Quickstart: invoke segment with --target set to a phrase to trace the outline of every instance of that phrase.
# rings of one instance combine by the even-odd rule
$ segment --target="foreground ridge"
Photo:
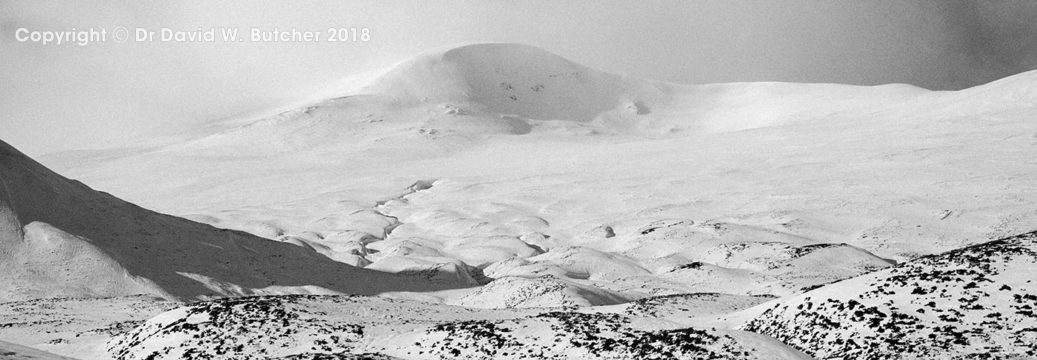
[[[1037,231],[917,259],[889,269],[827,286],[778,303],[744,326],[745,330],[769,335],[819,358],[889,359],[894,358],[915,359],[1016,358],[1037,356],[1037,249]]]
[[[794,358],[780,345],[760,348],[760,341],[746,342],[747,332],[711,328],[651,328],[628,315],[612,313],[593,313],[547,308],[482,310],[388,298],[354,296],[281,295],[217,300],[192,304],[168,311],[109,341],[106,348],[112,357],[122,359],[241,359],[264,358],[289,359],[403,358],[410,359],[561,359],[582,358],[621,359],[761,359]]]

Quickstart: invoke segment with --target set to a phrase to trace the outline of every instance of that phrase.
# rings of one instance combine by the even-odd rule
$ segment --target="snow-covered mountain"
[[[476,44],[433,50],[393,66],[371,80],[303,101],[304,105],[263,116],[216,122],[189,141],[149,148],[54,154],[41,160],[63,174],[169,216],[148,211],[59,176],[4,145],[0,213],[5,299],[149,293],[179,299],[218,295],[359,294],[383,297],[313,296],[260,297],[189,304],[161,315],[153,308],[87,323],[105,329],[111,321],[133,330],[102,346],[96,329],[62,328],[60,338],[27,321],[0,330],[36,346],[63,355],[85,347],[92,356],[143,358],[219,352],[226,357],[346,358],[368,352],[405,358],[522,357],[529,353],[558,357],[796,358],[838,356],[924,355],[904,346],[953,357],[1000,348],[1001,354],[1026,354],[1027,328],[981,329],[988,307],[1021,324],[1032,269],[1024,237],[969,247],[1037,229],[1037,115],[1037,70],[962,91],[930,91],[908,85],[856,86],[829,84],[755,83],[676,85],[604,73],[527,45]],[[944,308],[961,297],[983,307],[974,313]],[[958,274],[963,282],[933,283],[933,274]],[[208,341],[226,326],[241,330],[217,342]],[[893,336],[902,319],[919,331]],[[41,309],[52,305],[18,302],[10,309]],[[985,259],[974,264],[958,262],[960,256]],[[381,309],[364,316],[356,309]]]

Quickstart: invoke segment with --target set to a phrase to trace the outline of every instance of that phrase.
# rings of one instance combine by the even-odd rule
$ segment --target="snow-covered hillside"
[[[778,301],[743,328],[749,331],[769,335],[819,358],[899,359],[1037,358],[1037,235],[1037,231],[1025,234],[914,260],[895,267],[823,287],[801,295]]]
[[[292,293],[347,293],[374,294],[386,291],[421,291],[466,286],[459,282],[428,282],[422,279],[361,269],[335,261],[303,247],[271,241],[238,231],[224,230],[147,210],[58,175],[25,156],[5,143],[0,142],[0,264],[0,300],[16,300],[60,296],[90,296],[97,297],[145,294],[174,298]]]

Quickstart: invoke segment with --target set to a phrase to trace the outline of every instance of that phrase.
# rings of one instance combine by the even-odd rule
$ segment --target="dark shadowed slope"
[[[0,341],[0,360],[73,360],[73,358],[57,355],[21,345]]]
[[[224,230],[147,210],[58,175],[0,141],[0,301],[56,296],[112,296],[147,293],[180,298],[191,298],[215,295],[306,293],[339,293],[372,294],[388,291],[441,289],[458,285],[366,270],[335,262],[304,247],[264,239],[242,232]]]

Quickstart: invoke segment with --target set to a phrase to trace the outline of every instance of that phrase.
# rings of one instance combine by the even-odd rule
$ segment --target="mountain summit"
[[[562,119],[583,122],[590,121],[602,113],[631,102],[644,101],[640,97],[662,97],[664,92],[648,81],[628,78],[591,69],[539,48],[517,44],[475,44],[432,51],[415,57],[398,65],[363,89],[361,93],[384,94],[400,98],[428,102],[446,102],[476,104],[486,111],[544,120]]]

